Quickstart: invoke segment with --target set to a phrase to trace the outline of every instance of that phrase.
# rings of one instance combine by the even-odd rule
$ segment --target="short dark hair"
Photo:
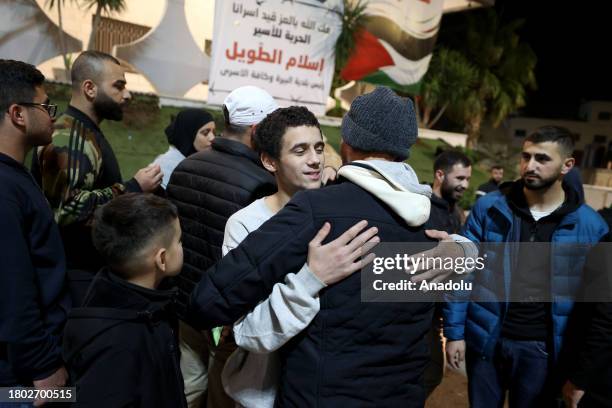
[[[446,173],[450,172],[455,164],[460,164],[464,167],[470,167],[472,164],[471,160],[463,153],[459,151],[455,150],[446,150],[438,155],[434,162],[434,167],[433,165],[434,172],[438,170],[442,170]]]
[[[37,69],[34,66],[21,61],[0,59],[0,124],[4,119],[4,114],[12,104],[28,102],[32,102],[36,92],[36,87],[43,85],[45,78],[43,74]]]
[[[127,265],[138,264],[139,252],[156,240],[160,240],[165,245],[169,245],[174,235],[173,222],[177,219],[178,215],[176,206],[166,199],[147,193],[128,193],[114,199],[97,210],[95,214],[92,235],[94,246],[110,266],[120,272],[124,272],[123,268]]]
[[[292,127],[307,126],[316,127],[321,134],[320,125],[314,114],[304,107],[300,106],[292,106],[285,108],[279,108],[265,117],[257,127],[253,139],[254,149],[260,153],[266,153],[271,157],[278,160],[280,158],[280,154],[282,147],[282,138],[288,128]]]
[[[544,126],[537,129],[531,134],[525,138],[524,142],[531,142],[535,144],[549,142],[558,143],[562,156],[568,157],[572,156],[574,149],[574,137],[570,131],[566,128],[558,126]]]
[[[99,82],[103,73],[103,62],[110,62],[120,66],[121,62],[114,57],[105,53],[97,51],[84,51],[77,57],[72,66],[71,73],[72,89],[78,89],[82,83],[84,81],[89,79],[95,82]]]
[[[498,164],[494,165],[490,168],[491,172],[493,170],[503,170],[503,166],[502,166]]]

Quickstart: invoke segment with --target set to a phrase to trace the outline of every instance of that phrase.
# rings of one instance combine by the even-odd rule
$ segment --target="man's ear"
[[[437,170],[436,170],[434,174],[434,178],[441,183],[443,182],[445,178],[445,174],[443,170],[439,169]]]
[[[8,111],[7,109],[11,121],[12,121],[15,126],[20,127],[24,127],[25,125],[25,119],[24,108],[21,106],[16,104],[12,104],[14,105],[9,106]]]
[[[92,80],[88,79],[81,84],[81,89],[84,94],[88,99],[92,100],[96,98],[98,90],[98,87]]]
[[[157,269],[165,273],[167,264],[166,263],[166,252],[167,252],[166,248],[159,248],[155,254],[155,259],[154,257],[155,264]]]
[[[261,153],[260,158],[261,161],[263,165],[269,172],[274,173],[278,170],[277,161],[270,156],[266,153]]]
[[[565,159],[563,165],[562,164],[561,174],[565,175],[566,174],[574,167],[575,163],[575,158],[571,157]]]

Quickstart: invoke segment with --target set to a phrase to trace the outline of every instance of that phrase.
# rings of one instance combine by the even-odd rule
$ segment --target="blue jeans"
[[[509,394],[509,408],[540,408],[556,406],[555,395],[552,391],[551,380],[549,374],[549,358],[546,343],[542,341],[525,341],[500,338],[498,342],[492,359],[484,359],[478,354],[467,348],[466,365],[468,377],[468,394],[471,408],[503,408],[506,392]]]

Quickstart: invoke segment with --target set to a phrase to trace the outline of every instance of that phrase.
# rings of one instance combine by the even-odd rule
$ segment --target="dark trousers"
[[[525,341],[500,338],[497,344],[493,359],[484,359],[478,354],[467,348],[466,365],[468,380],[468,393],[471,408],[503,408],[507,391],[509,395],[509,408],[542,408],[558,406],[549,367],[549,358],[546,343],[542,341]]]

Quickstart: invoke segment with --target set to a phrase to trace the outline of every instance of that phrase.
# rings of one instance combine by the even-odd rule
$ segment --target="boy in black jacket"
[[[88,291],[83,306],[71,311],[64,335],[64,357],[76,386],[77,407],[186,407],[181,373],[179,367],[179,355],[176,333],[177,321],[174,311],[175,291],[156,290],[163,277],[178,275],[183,263],[181,233],[176,207],[168,201],[150,194],[127,194],[113,200],[96,212],[93,231],[93,241],[96,248],[106,260],[109,266],[98,273]]]

